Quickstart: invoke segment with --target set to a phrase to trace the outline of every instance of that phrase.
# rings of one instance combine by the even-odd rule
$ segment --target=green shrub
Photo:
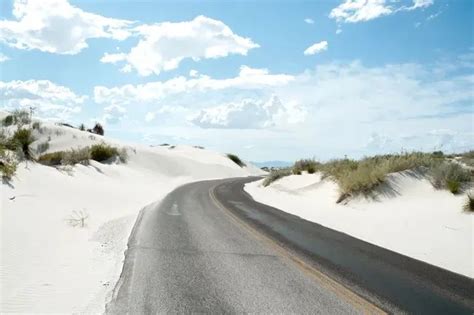
[[[464,205],[464,211],[470,212],[474,212],[474,196],[471,194],[467,194],[467,199]]]
[[[82,123],[78,128],[79,130],[84,131],[86,130],[86,128],[84,124]]]
[[[318,162],[313,159],[302,159],[295,162],[293,168],[293,173],[298,175],[302,173],[303,171],[307,171],[310,175],[314,173],[321,168],[321,163]]]
[[[242,167],[246,166],[246,165],[238,156],[234,154],[229,153],[228,152],[227,157],[239,166]]]
[[[32,128],[36,130],[39,130],[41,127],[41,123],[37,121],[38,122],[34,122],[32,125]]]
[[[2,121],[2,125],[5,126],[9,126],[15,123],[15,120],[13,115],[9,115],[5,117]]]
[[[7,181],[11,180],[16,171],[17,165],[16,161],[13,160],[8,154],[4,148],[0,146],[0,171],[2,179],[2,180]]]
[[[455,194],[459,193],[461,186],[460,182],[455,180],[447,180],[446,182],[446,186],[449,191],[454,194]]]
[[[469,171],[465,169],[457,163],[449,162],[444,162],[436,165],[432,167],[431,172],[431,180],[434,187],[438,189],[448,188],[451,192],[456,193],[460,190],[462,183],[469,182],[471,179],[471,175]]]
[[[35,140],[30,129],[25,129],[21,128],[16,131],[15,132],[11,140],[13,145],[17,148],[15,149],[20,149],[25,159],[30,160],[32,159],[32,153],[30,148],[31,142],[32,144]]]
[[[56,151],[58,152],[54,152],[41,155],[37,160],[39,163],[45,165],[50,166],[54,166],[61,165],[62,160],[64,156],[65,151]]]
[[[86,148],[76,149],[72,149],[68,151],[63,152],[63,156],[61,162],[61,164],[66,165],[74,165],[79,163],[84,165],[88,165],[91,158],[91,155],[89,147],[84,147]]]
[[[96,123],[94,127],[92,128],[92,132],[96,134],[101,135],[103,136],[104,134],[104,130],[103,126],[99,123]]]
[[[104,161],[116,156],[119,156],[119,152],[117,148],[103,143],[101,144],[97,144],[93,145],[90,149],[90,155],[93,160],[100,162]]]
[[[291,168],[285,168],[283,169],[277,169],[271,170],[263,182],[263,186],[266,187],[272,183],[286,176],[287,176],[291,175],[293,171],[292,170]]]

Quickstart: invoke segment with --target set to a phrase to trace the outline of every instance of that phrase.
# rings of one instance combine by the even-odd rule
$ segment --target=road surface
[[[160,202],[142,210],[130,237],[122,273],[106,310],[110,314],[207,313],[294,313],[319,314],[396,313],[400,312],[434,314],[472,314],[474,285],[472,280],[378,247],[254,201],[243,189],[244,184],[257,178],[239,178],[192,183],[179,187]]]

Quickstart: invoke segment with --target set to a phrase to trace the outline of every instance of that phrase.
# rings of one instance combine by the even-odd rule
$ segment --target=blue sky
[[[473,147],[473,72],[474,64],[473,21],[474,5],[472,1],[407,0],[269,1],[207,1],[203,3],[192,1],[145,2],[141,1],[3,1],[0,9],[1,85],[2,108],[9,109],[34,105],[41,118],[89,124],[99,121],[105,124],[108,135],[130,141],[154,144],[165,142],[202,145],[220,151],[235,152],[250,160],[291,160],[303,157],[326,159],[345,155],[359,157],[364,155],[407,150],[427,150],[464,151]]]

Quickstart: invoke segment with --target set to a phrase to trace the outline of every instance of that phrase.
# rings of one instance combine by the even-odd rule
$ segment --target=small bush
[[[39,130],[41,127],[41,123],[37,121],[38,122],[34,122],[32,125],[32,128],[35,130]]]
[[[2,179],[2,180],[7,181],[11,180],[16,171],[17,165],[16,161],[10,156],[8,154],[4,149],[3,147],[0,147],[0,171]]]
[[[471,194],[467,194],[467,199],[463,207],[464,211],[470,212],[474,212],[474,196]]]
[[[246,166],[246,165],[237,155],[229,153],[228,155],[227,153],[227,157],[239,166],[242,167]]]
[[[66,219],[66,221],[70,226],[83,228],[87,226],[87,220],[89,219],[89,215],[87,211],[85,210],[76,211],[74,210],[70,216]]]
[[[449,191],[454,194],[455,194],[459,193],[461,186],[460,182],[455,180],[447,180],[446,182],[446,186]]]
[[[64,156],[65,151],[56,151],[58,152],[54,152],[41,155],[37,160],[39,163],[45,165],[50,166],[54,166],[61,165],[62,160]]]
[[[263,182],[263,186],[266,187],[272,183],[286,176],[287,176],[291,175],[293,171],[289,168],[284,168],[286,169],[279,169],[271,170]]]
[[[37,146],[36,150],[37,154],[41,154],[45,152],[49,149],[49,142],[47,141],[45,142],[39,143]]]
[[[91,159],[100,162],[107,160],[115,156],[119,156],[119,152],[117,148],[103,143],[94,145],[90,148],[90,150]]]
[[[16,131],[15,132],[11,140],[12,140],[13,145],[17,147],[16,148],[21,150],[25,159],[30,160],[32,159],[32,155],[31,151],[30,146],[35,140],[30,129],[23,129],[21,128]]]
[[[84,165],[88,165],[91,158],[90,150],[88,146],[84,148],[78,149],[72,149],[63,153],[63,158],[62,156],[61,164],[66,165],[74,165],[79,163]]]
[[[461,187],[462,183],[469,182],[471,178],[470,172],[459,165],[455,163],[449,162],[443,162],[431,168],[431,177],[433,186],[438,189],[442,189],[446,188],[454,193],[458,193]]]
[[[104,135],[104,131],[103,127],[100,123],[96,123],[92,130],[92,132],[96,134],[104,136],[102,135]]]
[[[321,164],[313,159],[303,159],[295,162],[293,168],[293,173],[296,174],[300,175],[303,171],[307,171],[310,175],[311,174],[315,173],[318,169],[320,169]]]
[[[84,131],[86,130],[86,128],[84,124],[81,124],[78,128],[79,130]]]
[[[444,153],[441,151],[434,151],[433,153],[432,151],[432,156],[435,157],[440,158],[444,157]]]
[[[13,115],[9,115],[5,117],[2,121],[2,125],[5,126],[9,126],[15,123],[15,120]]]

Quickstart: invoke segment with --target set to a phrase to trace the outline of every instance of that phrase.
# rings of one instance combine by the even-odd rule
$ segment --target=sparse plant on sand
[[[292,174],[292,169],[290,168],[286,168],[282,169],[277,169],[271,170],[263,182],[263,186],[266,187],[270,185],[271,183],[276,181],[286,176],[288,176]]]
[[[66,219],[66,221],[70,226],[83,228],[87,226],[87,222],[89,218],[89,214],[88,213],[85,209],[77,211],[75,209],[70,216]]]
[[[467,197],[466,201],[463,207],[464,211],[469,212],[474,212],[474,195],[470,193],[468,193],[466,197]]]
[[[227,157],[239,166],[242,167],[246,166],[246,165],[238,156],[234,154],[229,153],[228,152]]]
[[[39,143],[36,148],[36,152],[37,154],[41,154],[45,152],[49,149],[49,143],[48,141],[44,141],[46,142]]]
[[[309,172],[307,173],[312,174],[315,173],[319,168],[320,170],[321,163],[320,163],[313,159],[303,159],[296,161],[293,166],[293,172],[294,174],[299,175],[304,171]]]
[[[431,170],[431,180],[434,187],[438,189],[447,189],[454,194],[459,193],[461,189],[463,183],[467,183],[471,180],[471,176],[470,172],[457,163],[449,162],[446,161],[435,166]]]
[[[17,130],[16,130],[11,139],[12,146],[13,146],[17,147],[15,148],[21,151],[23,156],[26,160],[31,160],[32,158],[32,154],[30,146],[35,140],[33,136],[32,135],[31,129],[27,129],[21,128]]]
[[[91,159],[96,160],[94,161],[102,162],[116,156],[119,156],[119,152],[117,148],[106,144],[104,143],[100,143],[102,144],[96,144],[92,146],[91,145],[90,151]]]
[[[61,164],[66,165],[73,165],[78,164],[89,165],[89,161],[91,158],[90,150],[88,146],[83,148],[77,149],[72,149],[63,153],[63,158],[62,156]]]

